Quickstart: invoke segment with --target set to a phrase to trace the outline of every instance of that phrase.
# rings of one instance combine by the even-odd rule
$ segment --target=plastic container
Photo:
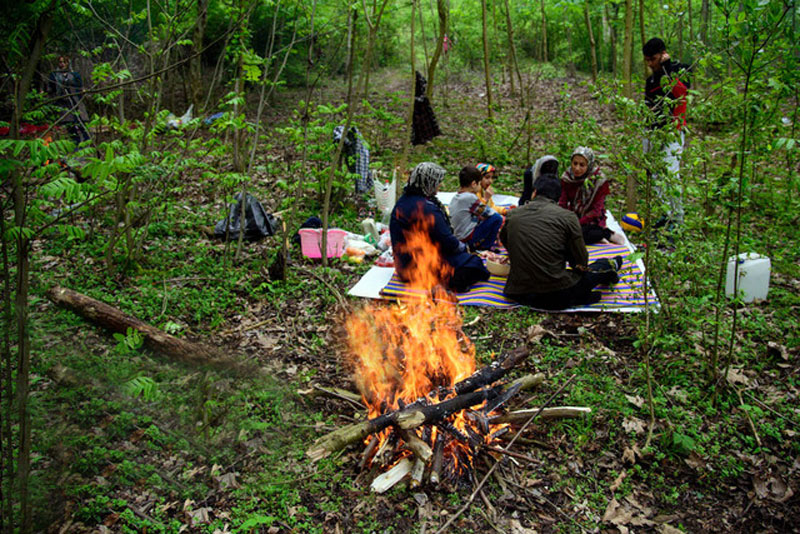
[[[301,250],[304,256],[315,259],[321,258],[322,242],[322,230],[313,228],[303,228],[299,230],[301,242]],[[340,229],[329,229],[327,235],[327,257],[341,257],[345,249],[345,239],[347,232]]]
[[[743,253],[738,256],[731,256],[728,261],[725,288],[726,295],[734,296],[735,269],[738,260],[738,290],[742,295],[744,302],[752,302],[757,299],[762,300],[766,299],[768,291],[771,266],[770,258],[754,253]]]

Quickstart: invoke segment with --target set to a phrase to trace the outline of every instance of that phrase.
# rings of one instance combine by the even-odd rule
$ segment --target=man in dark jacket
[[[389,226],[397,273],[403,281],[419,284],[442,285],[458,292],[466,291],[473,283],[488,280],[490,274],[479,257],[469,253],[465,244],[458,240],[453,233],[448,215],[436,195],[446,172],[442,167],[430,162],[423,162],[416,166],[411,175],[402,195],[393,209]],[[428,243],[432,243],[438,252],[439,258],[433,257]],[[434,287],[422,287],[429,290]]]
[[[652,38],[643,47],[644,60],[653,73],[647,78],[645,85],[645,102],[653,115],[649,130],[664,129],[669,135],[668,141],[661,144],[662,158],[666,167],[668,180],[673,181],[672,191],[660,180],[655,180],[656,195],[669,206],[665,220],[675,224],[682,224],[684,215],[679,184],[680,159],[684,147],[687,104],[687,93],[690,86],[689,77],[689,66],[671,59],[662,40],[658,38]],[[652,140],[645,138],[645,151],[648,152],[654,148]]]
[[[91,138],[85,126],[88,121],[88,116],[83,101],[81,92],[83,88],[82,80],[79,72],[70,69],[70,60],[68,56],[63,55],[58,58],[58,69],[50,73],[48,80],[48,92],[51,96],[59,98],[55,104],[63,110],[60,120],[68,129],[76,145]]]
[[[601,294],[592,290],[599,284],[614,284],[619,280],[617,272],[623,261],[619,255],[611,261],[602,258],[588,266],[588,256],[577,215],[557,205],[561,190],[561,184],[557,178],[546,176],[537,180],[533,185],[533,197],[530,202],[510,212],[499,236],[508,250],[510,261],[510,271],[504,292],[506,296],[520,303],[543,309],[557,310],[575,305],[590,304],[600,300]],[[566,268],[567,262],[571,267],[571,271]]]

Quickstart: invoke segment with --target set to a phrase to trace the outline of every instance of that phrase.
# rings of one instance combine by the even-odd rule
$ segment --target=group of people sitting
[[[552,156],[544,156],[525,172],[522,193],[517,206],[502,207],[494,204],[492,184],[497,172],[493,166],[485,163],[462,168],[459,174],[459,189],[446,209],[436,196],[447,172],[436,163],[424,162],[416,166],[391,214],[390,229],[397,273],[405,281],[413,281],[424,252],[415,236],[423,231],[437,248],[444,265],[438,274],[441,284],[456,292],[466,291],[473,284],[488,280],[490,275],[479,254],[503,246],[507,249],[510,269],[504,292],[506,296],[520,303],[538,308],[554,310],[597,302],[601,295],[594,290],[597,285],[617,283],[622,256],[589,263],[586,245],[598,243],[624,244],[625,237],[606,228],[605,199],[609,191],[609,183],[600,170],[591,149],[579,146],[571,155],[569,168],[558,178],[558,160]]]

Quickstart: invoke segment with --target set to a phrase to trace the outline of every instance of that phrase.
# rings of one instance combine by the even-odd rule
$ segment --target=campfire
[[[510,383],[501,381],[508,372],[528,354],[525,350],[516,350],[498,357],[487,367],[477,370],[474,346],[462,329],[462,318],[453,295],[441,288],[441,282],[448,276],[448,267],[427,235],[430,221],[423,221],[408,238],[407,245],[416,265],[409,282],[420,297],[395,306],[367,306],[351,315],[346,322],[347,342],[355,382],[368,412],[367,420],[338,430],[318,440],[308,452],[310,458],[319,459],[352,443],[362,442],[364,446],[360,467],[380,473],[372,482],[373,491],[384,492],[405,478],[413,488],[427,482],[434,484],[469,485],[474,481],[474,461],[482,451],[498,451],[501,438],[511,430],[511,424],[521,420],[502,413],[506,403],[521,390],[542,383],[543,375],[528,375]]]

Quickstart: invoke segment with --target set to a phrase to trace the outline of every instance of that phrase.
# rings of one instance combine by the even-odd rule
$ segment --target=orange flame
[[[427,396],[430,402],[441,402],[435,395],[436,388],[443,387],[451,390],[456,383],[472,375],[476,369],[474,346],[462,331],[462,319],[458,308],[451,298],[439,298],[448,295],[443,291],[436,293],[453,271],[450,265],[440,256],[438,248],[431,240],[430,235],[433,219],[420,216],[419,221],[406,236],[406,244],[402,251],[411,254],[412,260],[407,273],[410,286],[419,292],[421,298],[409,300],[398,306],[366,306],[349,317],[345,325],[348,336],[347,343],[351,354],[355,380],[371,418],[399,408],[401,403],[408,404]],[[445,456],[451,458],[451,468],[457,472],[463,469],[462,459],[472,460],[469,445],[451,439],[444,447]],[[467,436],[466,426],[474,424],[460,413],[447,420],[456,429]],[[429,437],[429,445],[434,443],[439,430],[434,427]],[[391,431],[387,429],[380,436],[382,444]]]
[[[350,351],[354,358],[356,382],[372,417],[399,407],[399,400],[410,404],[441,386],[450,387],[475,372],[474,348],[461,331],[462,321],[457,307],[451,301],[420,298],[395,307],[379,307],[367,306],[349,318],[346,325]],[[405,251],[411,254],[413,268],[409,269],[410,284],[413,288],[427,292],[438,286],[449,273],[450,266],[441,258],[437,247],[428,236],[433,218],[423,218],[407,235]]]

